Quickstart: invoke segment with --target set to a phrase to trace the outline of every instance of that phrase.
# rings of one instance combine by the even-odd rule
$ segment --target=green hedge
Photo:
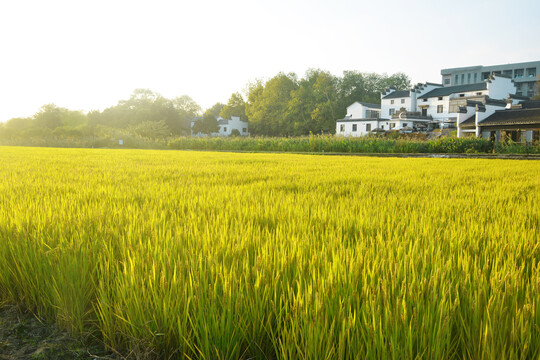
[[[429,141],[398,139],[391,139],[376,137],[346,137],[324,136],[308,136],[304,137],[279,138],[263,137],[180,137],[169,143],[169,147],[176,149],[207,150],[267,151],[294,152],[328,152],[351,153],[445,153],[449,154],[478,153],[526,153],[540,153],[540,146],[525,146],[518,144],[507,144],[499,143],[494,145],[490,140],[479,138],[441,138]]]

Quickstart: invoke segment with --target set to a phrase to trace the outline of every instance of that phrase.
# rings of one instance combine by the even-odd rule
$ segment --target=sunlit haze
[[[440,82],[440,68],[474,65],[487,65],[540,60],[540,2],[534,0],[502,1],[451,1],[447,2],[390,0],[384,1],[241,1],[102,1],[22,1],[3,1],[0,7],[0,84],[1,92],[0,121],[34,114],[43,104],[51,103],[74,110],[102,110],[128,97],[135,88],[147,88],[169,98],[188,94],[205,109],[217,102],[226,102],[233,92],[242,91],[250,80],[270,78],[280,72],[295,72],[301,77],[308,68],[320,68],[339,75],[345,70],[384,73],[404,72],[415,82]]]

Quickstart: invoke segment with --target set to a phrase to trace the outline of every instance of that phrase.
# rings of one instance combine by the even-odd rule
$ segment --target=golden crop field
[[[97,336],[110,346],[138,357],[210,359],[404,359],[499,358],[538,359],[540,352],[540,161],[390,158],[162,151],[22,148],[0,147],[0,298],[26,306],[72,332]]]

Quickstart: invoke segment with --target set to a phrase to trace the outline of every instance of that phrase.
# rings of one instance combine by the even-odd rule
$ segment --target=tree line
[[[170,99],[148,89],[138,89],[127,99],[102,111],[92,111],[85,113],[47,104],[31,117],[11,119],[0,125],[0,141],[32,138],[53,139],[100,138],[119,138],[128,136],[156,140],[164,140],[190,134],[193,120],[195,132],[210,133],[218,130],[217,117],[229,118],[236,116],[249,121],[250,133],[261,136],[294,136],[335,132],[335,119],[343,118],[346,113],[346,107],[355,101],[380,103],[380,92],[391,85],[401,90],[410,87],[410,79],[401,72],[393,75],[345,71],[342,76],[335,76],[327,71],[311,68],[301,79],[295,73],[280,73],[266,81],[258,80],[247,85],[244,91],[233,93],[226,104],[217,103],[203,112],[199,104],[186,95]]]

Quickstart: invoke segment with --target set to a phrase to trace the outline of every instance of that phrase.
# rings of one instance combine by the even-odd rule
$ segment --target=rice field
[[[0,147],[0,300],[21,304],[76,334],[101,339],[105,344],[134,358],[245,359],[490,359],[494,358],[539,359],[540,355],[540,162],[515,160],[390,158],[168,151],[59,149]]]

